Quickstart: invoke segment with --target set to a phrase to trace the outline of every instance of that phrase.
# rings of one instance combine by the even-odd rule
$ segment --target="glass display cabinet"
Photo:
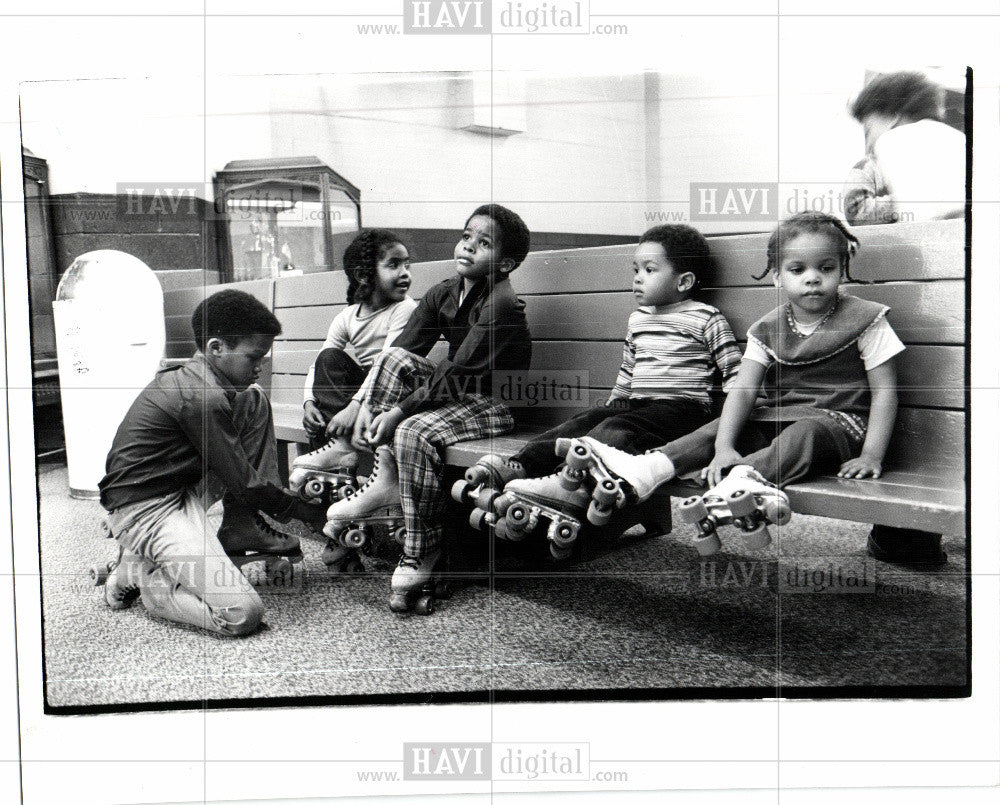
[[[361,226],[360,190],[314,156],[231,161],[213,179],[223,281],[238,281],[271,278],[342,269],[341,258],[344,249]]]

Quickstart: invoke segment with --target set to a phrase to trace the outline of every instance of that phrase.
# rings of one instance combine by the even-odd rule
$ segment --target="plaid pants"
[[[445,466],[443,455],[448,445],[503,434],[513,429],[514,423],[508,408],[487,395],[469,394],[458,400],[445,403],[431,410],[423,411],[402,421],[395,432],[394,445],[406,531],[404,551],[408,556],[421,557],[441,544],[443,519],[448,495],[442,484]],[[391,348],[380,353],[368,376],[366,401],[373,414],[391,409],[430,378],[435,366],[433,362],[401,348]]]

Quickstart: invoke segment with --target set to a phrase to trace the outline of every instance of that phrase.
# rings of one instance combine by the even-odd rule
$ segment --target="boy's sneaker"
[[[363,566],[356,550],[342,545],[332,539],[328,539],[320,557],[322,562],[326,565],[331,574],[351,574],[363,571]]]
[[[641,455],[634,455],[602,443],[591,437],[584,436],[573,440],[571,444],[582,443],[589,448],[610,474],[628,483],[634,491],[638,502],[642,502],[649,498],[659,486],[674,478],[675,474],[673,464],[665,454],[659,451],[651,451]]]
[[[140,595],[140,581],[141,575],[144,571],[144,563],[140,556],[120,548],[120,555],[116,566],[107,579],[104,593],[107,605],[113,610],[121,610],[130,607]]]
[[[947,554],[941,547],[942,535],[916,530],[877,525],[873,525],[868,538],[867,547],[868,555],[877,560],[922,569],[934,569],[947,564]]]
[[[298,537],[284,533],[273,526],[257,511],[236,504],[224,505],[223,519],[217,537],[227,554],[237,555],[249,552],[289,556],[302,554]]]

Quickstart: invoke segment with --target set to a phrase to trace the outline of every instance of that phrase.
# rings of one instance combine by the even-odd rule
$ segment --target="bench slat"
[[[186,315],[189,319],[195,308],[204,298],[226,288],[235,288],[250,294],[266,305],[270,310],[274,309],[275,279],[262,279],[230,284],[204,285],[169,291],[164,292],[164,307],[167,314],[179,315]]]

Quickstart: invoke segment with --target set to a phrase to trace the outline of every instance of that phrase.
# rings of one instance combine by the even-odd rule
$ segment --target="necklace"
[[[804,339],[819,330],[838,308],[839,304],[839,294],[835,300],[834,304],[831,308],[819,321],[811,333],[803,333],[799,328],[798,322],[795,318],[790,301],[786,305],[786,317],[791,330],[799,339]]]

